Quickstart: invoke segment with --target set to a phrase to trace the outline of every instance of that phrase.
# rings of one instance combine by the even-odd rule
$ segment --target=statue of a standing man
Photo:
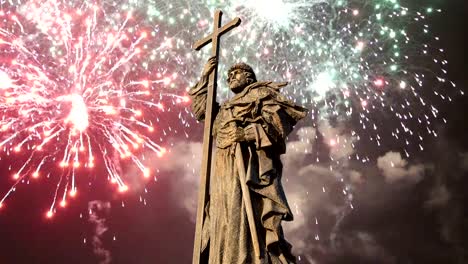
[[[210,183],[210,191],[209,200],[206,206],[206,216],[203,224],[202,251],[209,256],[209,264],[224,264],[295,263],[296,259],[291,252],[291,246],[284,238],[281,221],[292,221],[293,216],[286,199],[281,182],[282,168],[280,157],[286,150],[285,139],[298,121],[306,116],[307,110],[286,99],[279,91],[287,83],[258,82],[252,68],[244,63],[237,63],[229,69],[227,79],[229,87],[235,96],[220,105],[216,104],[212,113],[216,116],[213,128],[213,135],[216,146],[214,174]],[[192,111],[198,120],[204,120],[209,75],[217,63],[215,58],[210,58],[205,66],[200,80],[189,92],[192,99]],[[236,145],[240,145],[242,152],[239,158],[243,159],[245,167],[245,183],[248,187],[261,257],[256,257],[241,187],[241,179],[236,161]]]

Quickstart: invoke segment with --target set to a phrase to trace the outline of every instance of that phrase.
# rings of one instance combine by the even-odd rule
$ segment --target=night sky
[[[295,254],[301,257],[299,263],[318,264],[374,263],[385,264],[468,264],[468,213],[466,188],[468,184],[468,97],[456,95],[452,103],[438,106],[442,115],[447,117],[448,123],[438,125],[438,137],[427,142],[425,150],[411,157],[400,171],[387,167],[378,160],[395,159],[392,152],[373,153],[374,162],[350,166],[347,176],[353,187],[353,209],[348,209],[341,194],[342,184],[330,177],[333,173],[318,164],[310,165],[309,155],[288,150],[283,160],[285,164],[284,177],[288,179],[284,184],[289,201],[295,201],[298,207],[292,206],[296,218],[294,222],[285,224],[286,238],[293,244]],[[76,200],[70,201],[66,209],[61,209],[51,220],[44,217],[45,208],[49,205],[55,182],[49,181],[39,184],[21,185],[0,211],[0,263],[101,263],[107,257],[111,263],[191,263],[194,229],[194,219],[198,180],[191,168],[185,166],[186,162],[197,163],[201,152],[202,123],[192,126],[190,139],[175,137],[166,141],[172,145],[171,151],[163,157],[154,160],[159,170],[157,181],[129,183],[138,187],[124,194],[118,194],[105,182],[95,181],[86,189],[81,190]],[[468,2],[464,0],[434,0],[434,7],[443,9],[442,13],[433,16],[430,20],[433,34],[439,35],[448,60],[448,76],[466,93],[468,84]],[[301,137],[307,137],[313,129],[299,124],[292,133],[288,146],[300,147]],[[0,180],[1,191],[5,190],[9,180],[4,176]],[[88,211],[93,205],[101,210]],[[0,168],[5,171],[7,166],[3,164]],[[322,186],[331,191],[323,192]]]

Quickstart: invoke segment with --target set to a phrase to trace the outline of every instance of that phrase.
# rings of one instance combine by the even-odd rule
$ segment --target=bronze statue
[[[307,110],[286,99],[279,91],[287,83],[258,82],[252,68],[246,64],[240,63],[231,67],[228,72],[228,85],[235,96],[222,104],[215,104],[214,110],[215,118],[213,130],[216,145],[214,174],[211,181],[209,200],[206,206],[206,214],[203,226],[202,251],[208,250],[209,263],[295,263],[295,258],[290,251],[291,247],[284,238],[281,224],[282,220],[290,221],[293,217],[281,185],[282,164],[279,156],[285,152],[285,139],[298,121],[306,116]],[[209,75],[214,69],[217,62],[215,58],[210,58],[204,68],[201,79],[189,92],[193,100],[192,110],[198,120],[203,120],[205,115],[206,99]],[[239,167],[236,163],[236,159],[241,159],[246,169],[243,173],[249,190],[254,219],[260,252],[260,256],[256,257],[245,206],[239,172]],[[240,142],[241,158],[236,155],[236,144]]]
[[[286,150],[285,139],[298,121],[306,116],[308,110],[294,104],[278,91],[288,83],[258,82],[252,68],[244,63],[237,63],[228,70],[228,86],[235,95],[227,101],[220,105],[216,102],[217,59],[219,54],[219,37],[240,24],[240,19],[236,18],[221,28],[221,10],[215,13],[213,34],[195,43],[194,48],[198,50],[212,42],[212,56],[206,64],[199,82],[188,92],[192,99],[192,111],[198,120],[205,120],[205,128],[202,167],[194,251],[193,264],[205,263],[214,264],[284,264],[297,262],[291,252],[291,246],[284,238],[281,221],[291,221],[293,217],[285,196],[281,182],[282,168],[280,157]],[[216,141],[214,175],[210,179],[212,137]]]

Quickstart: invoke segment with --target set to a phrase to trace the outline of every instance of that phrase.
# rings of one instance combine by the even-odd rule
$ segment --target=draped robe
[[[208,202],[205,209],[206,214],[203,225],[202,234],[202,251],[209,256],[209,264],[277,264],[295,263],[296,259],[291,252],[291,246],[284,238],[281,221],[293,221],[293,216],[289,206],[281,183],[282,167],[280,155],[285,153],[285,139],[298,121],[306,116],[307,110],[295,104],[279,93],[279,89],[287,83],[255,82],[247,87],[241,92],[221,105],[217,104],[213,107],[216,115],[213,128],[213,134],[216,146],[214,172],[211,178]],[[244,127],[251,126],[255,134],[255,141],[245,142],[240,142],[246,171],[246,181],[250,193],[262,258],[256,259],[244,204],[236,160],[240,158],[236,156],[235,148],[236,143],[229,140],[227,134],[236,127]],[[208,77],[204,77],[189,91],[192,101],[192,112],[199,121],[204,120],[207,94]]]

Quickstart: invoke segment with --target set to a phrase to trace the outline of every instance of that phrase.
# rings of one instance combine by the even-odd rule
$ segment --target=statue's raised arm
[[[211,57],[206,63],[202,72],[200,79],[189,91],[189,95],[192,100],[191,108],[192,112],[197,120],[200,121],[204,120],[205,116],[207,95],[208,93],[209,77],[215,68],[217,63],[216,57]],[[213,115],[215,116],[219,108],[219,105],[216,101],[213,107]]]

